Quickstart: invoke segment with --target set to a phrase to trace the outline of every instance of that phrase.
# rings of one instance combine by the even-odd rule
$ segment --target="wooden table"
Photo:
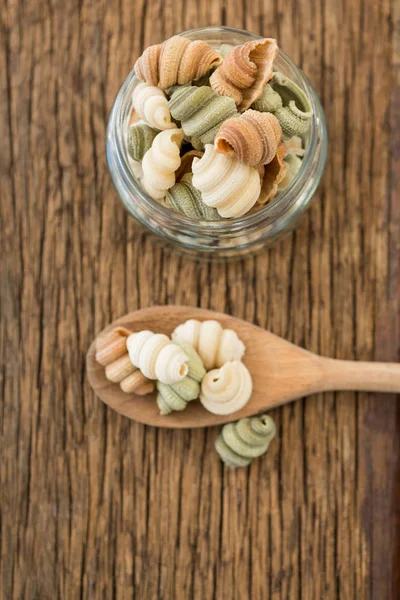
[[[399,361],[400,199],[395,193],[399,168],[399,96],[394,92],[400,62],[394,39],[396,19],[394,4],[369,0],[354,2],[287,0],[279,3],[224,0],[82,0],[4,1],[0,14],[1,201],[2,349],[1,559],[1,599],[233,599],[386,599],[400,597],[399,466],[400,403],[394,397],[351,393],[324,394],[272,411],[279,434],[265,457],[236,472],[223,468],[213,447],[218,430],[175,431],[157,430],[131,422],[106,408],[91,392],[85,374],[85,353],[94,335],[114,318],[140,307],[171,303],[207,307],[245,318],[317,353],[345,359]],[[313,204],[296,233],[257,258],[231,264],[198,264],[163,251],[125,212],[111,183],[105,156],[105,124],[115,94],[142,48],[179,31],[206,24],[227,24],[275,37],[312,80],[325,106],[330,135],[328,164]]]

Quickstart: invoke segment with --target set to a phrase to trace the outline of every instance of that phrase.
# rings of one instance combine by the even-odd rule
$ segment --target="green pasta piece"
[[[189,402],[198,398],[200,391],[200,384],[196,381],[187,376],[185,379],[180,382],[170,385],[165,385],[158,381],[157,382],[157,391],[158,389],[157,403],[160,410],[160,414],[167,415],[174,411],[179,411],[184,410]]]
[[[186,173],[179,182],[169,189],[166,198],[166,204],[175,210],[195,219],[214,220],[220,220],[221,218],[215,208],[209,207],[202,201],[201,192],[192,185],[193,173]]]
[[[169,385],[163,384],[157,380],[157,388],[158,392],[157,399],[157,404],[161,415],[169,415],[171,412],[184,410],[189,402],[198,399],[200,392],[200,383],[206,372],[202,361],[200,357],[191,345],[186,342],[176,341],[174,343],[180,346],[184,351],[188,357],[188,374],[182,381]]]
[[[305,92],[294,82],[279,72],[275,72],[272,78],[271,83],[272,87],[280,96],[282,100],[283,106],[277,109],[274,113],[281,126],[283,135],[283,139],[288,139],[295,135],[300,137],[306,133],[310,125],[313,112],[311,104]]]
[[[229,423],[223,427],[222,431],[215,443],[216,449],[222,461],[229,466],[233,468],[248,466],[253,460],[266,452],[270,443],[275,436],[276,428],[272,418],[266,415],[258,417],[246,418],[240,420],[235,423]]]
[[[187,401],[183,398],[176,392],[173,389],[170,385],[165,385],[158,381],[157,384],[158,395],[157,398],[157,404],[159,408],[161,415],[167,415],[174,411],[180,411],[185,409],[187,405]]]
[[[203,362],[201,358],[194,348],[187,342],[180,340],[176,339],[173,343],[181,347],[189,359],[188,364],[188,376],[198,382],[201,382],[205,375],[206,371]],[[192,176],[192,174],[186,174],[184,177],[188,175]]]
[[[301,137],[308,131],[310,124],[310,120],[312,116],[312,113],[305,113],[296,107],[295,101],[291,101],[288,106],[278,109],[274,114],[278,120],[282,129],[282,136],[284,140],[288,139],[296,135]]]
[[[247,459],[242,457],[231,449],[223,440],[222,436],[219,436],[215,442],[215,448],[221,459],[226,465],[232,468],[245,467],[249,465],[252,461],[252,459]]]
[[[177,89],[181,87],[180,85],[176,84],[173,85],[163,90],[167,96],[171,96],[173,92]]]
[[[270,82],[273,88],[280,96],[282,100],[283,106],[286,106],[293,101],[301,112],[312,113],[312,107],[307,95],[296,83],[281,73],[279,72],[274,72],[273,76]]]
[[[260,98],[252,104],[251,108],[258,111],[263,112],[269,112],[273,113],[279,108],[283,106],[282,99],[278,92],[275,91],[270,84],[267,84],[264,89],[262,94]]]
[[[204,86],[199,87],[188,85],[178,86],[172,91],[169,103],[170,112],[173,117],[181,121],[190,119],[199,109],[207,103],[212,96],[212,92],[211,88]]]
[[[226,96],[220,96],[209,87],[205,86],[198,87],[194,86],[180,86],[173,91],[169,101],[170,112],[173,118],[179,120],[186,137],[195,141],[194,147],[199,148],[206,143],[213,143],[216,133],[221,125],[226,119],[239,116],[234,100]]]
[[[286,140],[294,136],[302,136],[308,131],[313,113],[312,107],[307,95],[295,82],[279,72],[274,72],[273,77],[264,89],[261,97],[251,106],[256,110],[263,112],[272,112],[278,120],[281,126],[283,139]]]
[[[195,136],[193,136],[190,138],[190,142],[194,149],[199,150],[204,150],[204,144],[200,139]]]
[[[140,161],[142,160],[144,155],[150,148],[154,139],[159,132],[146,124],[131,125],[128,130],[128,150],[129,154],[133,160]]]
[[[223,122],[222,122],[220,123],[219,123],[208,131],[205,134],[201,136],[201,140],[204,145],[207,144],[213,144],[214,142],[215,137],[217,134]],[[236,118],[240,116],[238,112],[237,114],[233,115],[234,116],[230,118]]]

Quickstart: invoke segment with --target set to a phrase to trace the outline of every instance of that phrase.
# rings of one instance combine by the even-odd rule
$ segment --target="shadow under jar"
[[[113,182],[124,205],[131,215],[153,233],[179,250],[196,258],[215,259],[240,257],[260,251],[263,247],[271,245],[293,230],[302,214],[308,206],[319,182],[325,165],[327,146],[327,131],[323,110],[315,90],[302,72],[283,51],[279,49],[279,54],[274,63],[274,70],[281,72],[300,86],[307,94],[313,109],[313,117],[305,139],[305,153],[301,167],[290,185],[264,207],[243,217],[211,221],[195,220],[162,205],[147,194],[132,171],[127,146],[127,130],[132,106],[131,98],[137,79],[133,69],[129,74],[116,97],[110,114],[107,131],[107,158]],[[239,45],[252,40],[261,39],[258,35],[245,31],[224,27],[203,27],[178,34],[192,40],[204,40],[217,50],[223,44]]]

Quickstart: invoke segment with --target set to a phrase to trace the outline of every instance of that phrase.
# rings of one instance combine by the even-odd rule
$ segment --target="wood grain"
[[[398,5],[393,1],[283,0],[279,3],[243,0],[103,0],[37,1],[2,0],[0,14],[1,330],[1,599],[103,598],[332,599],[378,599],[399,597],[399,402],[393,397],[346,392],[324,394],[272,411],[279,432],[266,457],[235,473],[223,467],[212,447],[219,430],[171,431],[148,428],[119,416],[95,398],[85,377],[85,354],[95,334],[121,314],[155,304],[184,304],[214,309],[246,319],[314,352],[343,359],[399,361],[400,203],[397,178],[400,171]],[[156,245],[123,211],[108,174],[104,149],[106,118],[118,88],[142,49],[180,30],[202,25],[223,23],[275,37],[311,79],[324,103],[330,135],[329,155],[324,179],[300,228],[290,237],[258,258],[227,265],[197,264],[175,256]]]

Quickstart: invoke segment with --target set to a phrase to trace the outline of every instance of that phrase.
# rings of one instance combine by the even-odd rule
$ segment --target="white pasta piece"
[[[223,329],[220,323],[213,320],[209,320],[202,322],[191,319],[176,328],[172,334],[172,340],[180,340],[185,341],[191,345],[199,354],[207,370],[222,366],[229,361],[241,360],[245,351],[245,347],[243,343],[239,338],[235,331],[228,329]]]
[[[261,186],[259,174],[257,170],[241,162],[233,155],[228,155],[217,152],[212,144],[205,144],[205,154],[200,158],[194,158],[192,165],[193,177],[193,184],[202,194],[202,199],[206,205],[217,209],[220,216],[226,218],[243,216],[254,206],[260,194]]]
[[[182,129],[175,129],[173,130],[163,131],[154,138],[151,148],[145,154],[142,161],[143,177],[141,182],[146,191],[155,199],[161,199],[165,197],[169,188],[173,187],[175,183],[175,172],[179,167],[181,163],[180,150],[180,146],[184,135]]]
[[[165,93],[157,87],[144,83],[138,83],[135,88],[132,95],[132,105],[137,114],[142,119],[149,125],[160,130],[166,130],[176,128],[176,124],[171,121],[171,116],[167,99]]]
[[[157,358],[155,369],[156,379],[165,384],[169,385],[181,381],[188,373],[188,365],[187,363],[189,359],[185,352],[177,345],[170,343],[162,348]]]
[[[172,340],[178,339],[188,343],[198,352],[198,344],[200,332],[201,324],[203,324],[199,321],[194,319],[189,319],[184,323],[176,327],[171,336]]]
[[[221,367],[227,362],[237,360],[241,360],[245,352],[245,347],[242,341],[240,340],[235,331],[228,329],[224,329],[221,335],[215,362],[217,367]]]
[[[226,362],[223,367],[208,372],[203,379],[201,387],[200,400],[202,404],[209,412],[219,415],[227,415],[239,411],[246,405],[250,398],[252,393],[252,381],[250,373],[242,362],[238,361]]]
[[[143,171],[141,162],[134,160],[129,156],[128,157],[128,161],[132,171],[135,177],[140,180],[143,176]]]
[[[184,351],[178,346],[172,343],[168,336],[161,334],[155,334],[149,330],[145,330],[140,332],[131,334],[127,339],[126,345],[128,350],[130,360],[135,367],[139,368],[145,377],[153,380],[157,379],[162,383],[169,385],[182,380],[188,374],[188,358]]]
[[[140,357],[141,351],[145,343],[154,335],[152,331],[146,330],[142,331],[128,336],[126,345],[128,350],[130,361],[131,359],[132,364],[138,368],[140,368]],[[168,340],[167,336],[165,336],[167,339]]]
[[[223,329],[220,323],[209,319],[201,324],[198,343],[198,352],[207,370],[211,369],[215,366],[220,366],[222,365],[217,365],[216,360],[218,350]]]

